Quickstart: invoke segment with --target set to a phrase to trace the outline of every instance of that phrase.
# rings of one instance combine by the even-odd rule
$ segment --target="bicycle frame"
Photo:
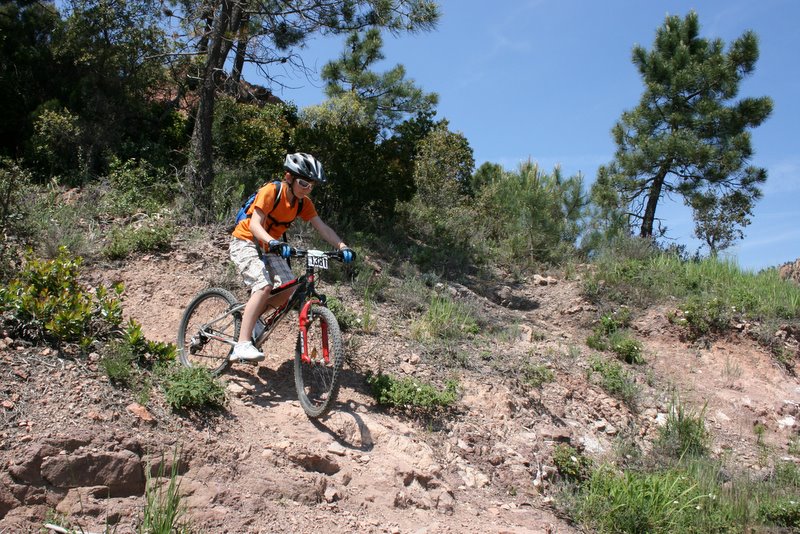
[[[307,265],[305,274],[274,289],[272,294],[276,295],[293,289],[293,293],[285,303],[266,315],[261,316],[266,328],[254,342],[255,346],[260,348],[267,340],[273,331],[275,326],[281,322],[291,310],[297,308],[299,315],[299,323],[302,360],[307,363],[311,361],[307,347],[307,327],[310,322],[309,315],[310,307],[314,304],[320,304],[325,305],[326,297],[318,293],[315,288],[315,268]],[[327,363],[329,359],[327,343],[327,324],[322,323],[323,348],[323,357]],[[238,311],[244,308],[243,304],[231,311]],[[295,257],[305,257],[305,251],[301,254],[296,254]]]

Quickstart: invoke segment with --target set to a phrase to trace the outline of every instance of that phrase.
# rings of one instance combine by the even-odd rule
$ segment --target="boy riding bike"
[[[251,335],[257,319],[269,306],[279,307],[288,299],[289,293],[272,297],[272,289],[288,282],[295,278],[286,260],[291,254],[291,246],[279,240],[294,220],[298,217],[311,224],[323,239],[342,252],[342,258],[345,263],[353,262],[356,255],[318,215],[313,203],[308,196],[314,186],[324,184],[326,179],[321,163],[308,153],[287,154],[284,163],[284,177],[280,186],[270,183],[261,188],[247,211],[247,217],[240,221],[232,233],[229,249],[230,256],[250,290],[251,294],[243,312],[239,338],[230,356],[230,361],[245,361],[256,362],[264,359],[264,355],[252,344]]]

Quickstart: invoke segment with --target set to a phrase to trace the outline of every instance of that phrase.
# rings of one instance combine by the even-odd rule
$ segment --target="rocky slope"
[[[77,360],[12,339],[0,340],[0,464],[0,532],[38,532],[45,521],[101,533],[110,524],[115,532],[134,532],[144,501],[146,475],[177,471],[186,514],[194,529],[205,532],[579,532],[556,512],[553,449],[559,443],[567,443],[600,461],[613,458],[622,442],[648,450],[676,391],[687,404],[705,409],[716,455],[736,455],[741,465],[756,472],[769,470],[763,447],[785,455],[800,415],[800,383],[743,333],[699,349],[686,344],[666,318],[667,308],[649,310],[635,318],[634,329],[645,348],[646,365],[630,368],[641,389],[635,413],[589,380],[586,340],[599,311],[581,296],[580,280],[541,276],[527,282],[494,287],[450,285],[441,288],[478,309],[484,327],[495,335],[466,338],[451,349],[448,363],[411,337],[414,319],[400,300],[401,292],[387,291],[388,300],[371,302],[375,327],[346,334],[349,355],[338,406],[326,420],[309,421],[296,401],[291,374],[292,332],[288,327],[270,340],[270,357],[258,366],[236,365],[227,376],[229,404],[225,412],[184,415],[171,413],[157,393],[148,398],[111,385],[98,367],[97,354]],[[210,239],[202,244],[181,244],[171,254],[146,256],[121,265],[95,266],[85,274],[88,284],[125,282],[125,312],[141,322],[149,339],[173,341],[182,309],[197,291],[209,285],[231,284],[224,240]],[[398,376],[412,376],[436,383],[457,377],[462,395],[455,411],[442,418],[426,419],[381,410],[369,393],[364,376],[379,369]],[[330,284],[322,288],[357,313],[363,312],[361,296],[347,285]],[[536,388],[522,381],[523,369],[531,363],[551,369],[554,380]],[[403,279],[388,277],[389,288],[402,286]],[[759,437],[753,428],[759,423],[765,430]]]

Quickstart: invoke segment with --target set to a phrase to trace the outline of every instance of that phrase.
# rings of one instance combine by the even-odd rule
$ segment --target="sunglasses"
[[[296,180],[295,180],[301,188],[305,189],[309,189],[313,186],[313,182],[310,182],[300,178],[296,178]]]

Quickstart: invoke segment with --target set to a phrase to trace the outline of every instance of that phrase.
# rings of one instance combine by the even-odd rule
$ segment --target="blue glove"
[[[356,260],[356,255],[355,251],[349,248],[345,248],[340,250],[341,257],[344,263],[350,263]]]
[[[287,243],[281,242],[277,240],[273,240],[269,242],[269,251],[273,253],[279,254],[282,258],[287,259],[291,256],[291,247]]]

